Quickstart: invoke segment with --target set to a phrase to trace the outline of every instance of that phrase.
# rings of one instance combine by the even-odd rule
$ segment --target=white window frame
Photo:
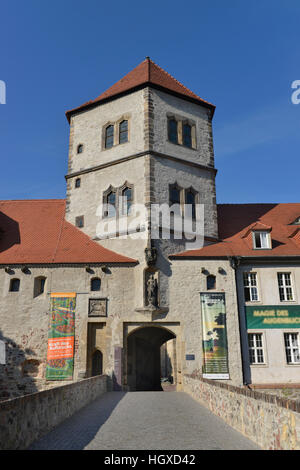
[[[253,248],[257,250],[260,250],[271,249],[271,240],[270,233],[267,231],[253,231],[252,234],[253,244]],[[256,246],[256,242],[255,235],[257,235],[257,234],[261,235],[265,235],[266,245],[264,246],[258,247]],[[261,242],[261,245],[263,245],[261,236],[260,238]]]
[[[292,277],[292,273],[290,272],[286,272],[280,271],[278,272],[277,273],[277,280],[278,286],[279,298],[280,302],[291,302],[295,301],[293,285]],[[287,290],[290,289],[291,291],[292,298],[288,300]],[[283,283],[284,284],[280,285],[279,280],[279,275],[282,275]],[[289,278],[290,284],[287,284],[286,281],[285,275],[289,275]],[[284,290],[283,291],[284,297],[285,298],[281,299],[280,289]]]
[[[260,332],[248,332],[248,347],[249,361],[251,366],[255,366],[266,365],[266,357],[265,348],[264,333]],[[263,361],[261,362],[257,361],[259,356],[258,351],[262,351],[262,357]],[[254,357],[255,361],[251,363],[251,359],[250,350],[254,352]],[[250,342],[249,335],[253,336],[253,340],[254,346],[250,346]],[[257,336],[261,336],[261,345],[257,345]]]
[[[258,284],[258,277],[257,272],[250,272],[244,271],[243,274],[243,278],[244,296],[245,299],[245,288],[249,288],[250,300],[244,300],[247,302],[259,302],[260,300]],[[255,285],[251,285],[251,276],[255,275]],[[257,299],[254,299],[252,289],[256,289]],[[246,286],[245,281],[246,279],[248,283]],[[247,279],[246,277],[247,274]]]
[[[300,349],[299,334],[298,332],[294,332],[286,331],[288,332],[284,332],[284,343],[286,359],[286,363],[289,365],[299,365],[300,367]],[[295,335],[296,337],[296,344],[297,342],[296,348],[292,341],[292,336]],[[291,358],[290,362],[288,359],[288,354]],[[286,343],[286,336],[288,336],[288,340]],[[289,350],[289,355],[288,353]]]

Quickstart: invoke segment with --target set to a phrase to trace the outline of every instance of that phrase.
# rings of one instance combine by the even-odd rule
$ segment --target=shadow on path
[[[83,450],[94,438],[102,426],[110,416],[113,411],[126,394],[126,392],[108,392],[106,393],[83,408],[70,417],[40,439],[34,442],[27,450]]]

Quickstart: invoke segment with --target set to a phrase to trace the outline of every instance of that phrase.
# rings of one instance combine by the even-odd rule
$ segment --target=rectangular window
[[[245,301],[258,301],[259,299],[258,295],[257,278],[257,273],[248,272],[244,272],[243,274],[244,288],[244,293]]]
[[[277,273],[278,279],[278,285],[279,289],[280,301],[293,301],[294,299],[292,286],[291,279],[291,273],[287,272],[283,273]]]
[[[299,338],[299,334],[297,333],[284,333],[284,337],[285,347],[287,362],[289,364],[300,364],[300,357]]]
[[[83,228],[84,226],[84,216],[79,216],[75,218],[75,226],[79,228]]]
[[[168,119],[168,139],[172,142],[176,144],[178,143],[178,138],[177,121],[174,119]]]
[[[269,249],[270,247],[270,236],[268,232],[260,232],[254,231],[253,234],[253,238],[254,248],[257,249]]]
[[[248,334],[249,354],[249,359],[251,364],[264,364],[265,361],[264,358],[263,342],[262,333],[250,333],[252,334]]]

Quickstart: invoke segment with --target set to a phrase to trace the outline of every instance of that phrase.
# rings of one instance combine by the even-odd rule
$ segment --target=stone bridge
[[[0,403],[0,449],[43,449],[54,450],[58,449],[75,450],[83,449],[112,450],[206,450],[296,449],[300,449],[300,404],[276,397],[224,384],[187,376],[184,378],[184,392],[114,392],[110,391],[110,382],[106,376],[98,376]]]

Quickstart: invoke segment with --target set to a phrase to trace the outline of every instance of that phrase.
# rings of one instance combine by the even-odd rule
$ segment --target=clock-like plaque
[[[97,299],[89,299],[89,316],[92,317],[106,317],[107,315],[107,298],[99,298]]]

